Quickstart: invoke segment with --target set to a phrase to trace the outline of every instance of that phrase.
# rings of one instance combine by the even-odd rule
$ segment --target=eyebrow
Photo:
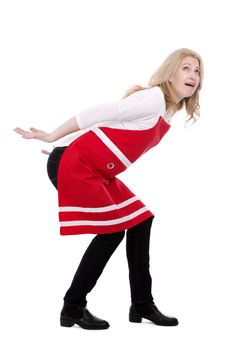
[[[189,63],[183,63],[182,66],[187,65],[191,66],[191,64]],[[198,66],[195,67],[200,70],[200,67]]]

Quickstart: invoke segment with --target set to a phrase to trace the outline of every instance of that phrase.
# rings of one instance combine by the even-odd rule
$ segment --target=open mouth
[[[193,87],[195,86],[195,83],[187,82],[189,83],[185,83],[186,86]]]

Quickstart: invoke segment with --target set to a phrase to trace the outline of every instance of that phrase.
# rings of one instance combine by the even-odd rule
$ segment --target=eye
[[[189,67],[188,66],[184,66],[183,69],[185,71],[189,71]]]
[[[196,69],[195,72],[199,77],[200,75],[200,70],[198,69]]]

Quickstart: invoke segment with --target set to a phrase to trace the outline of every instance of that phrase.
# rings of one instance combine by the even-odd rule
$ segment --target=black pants
[[[114,233],[96,235],[86,250],[75,274],[70,287],[66,293],[64,300],[69,303],[73,304],[86,305],[86,295],[92,290],[111,256],[123,239],[126,231],[121,231]],[[154,301],[151,292],[152,282],[149,270],[149,255],[150,233],[153,218],[150,218],[127,230],[126,235],[126,249],[129,271],[129,277],[132,303],[139,303],[147,301]],[[48,176],[56,188],[57,186],[57,172],[61,156],[66,147],[56,147],[50,155],[48,161],[47,166]]]

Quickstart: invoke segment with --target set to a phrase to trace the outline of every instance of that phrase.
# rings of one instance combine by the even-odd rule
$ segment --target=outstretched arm
[[[56,141],[65,136],[69,134],[80,130],[79,126],[77,123],[76,117],[72,117],[72,118],[68,120],[56,129],[50,133],[31,127],[29,132],[18,127],[14,129],[14,131],[21,135],[23,138],[28,139],[35,139],[46,142],[52,142]]]

